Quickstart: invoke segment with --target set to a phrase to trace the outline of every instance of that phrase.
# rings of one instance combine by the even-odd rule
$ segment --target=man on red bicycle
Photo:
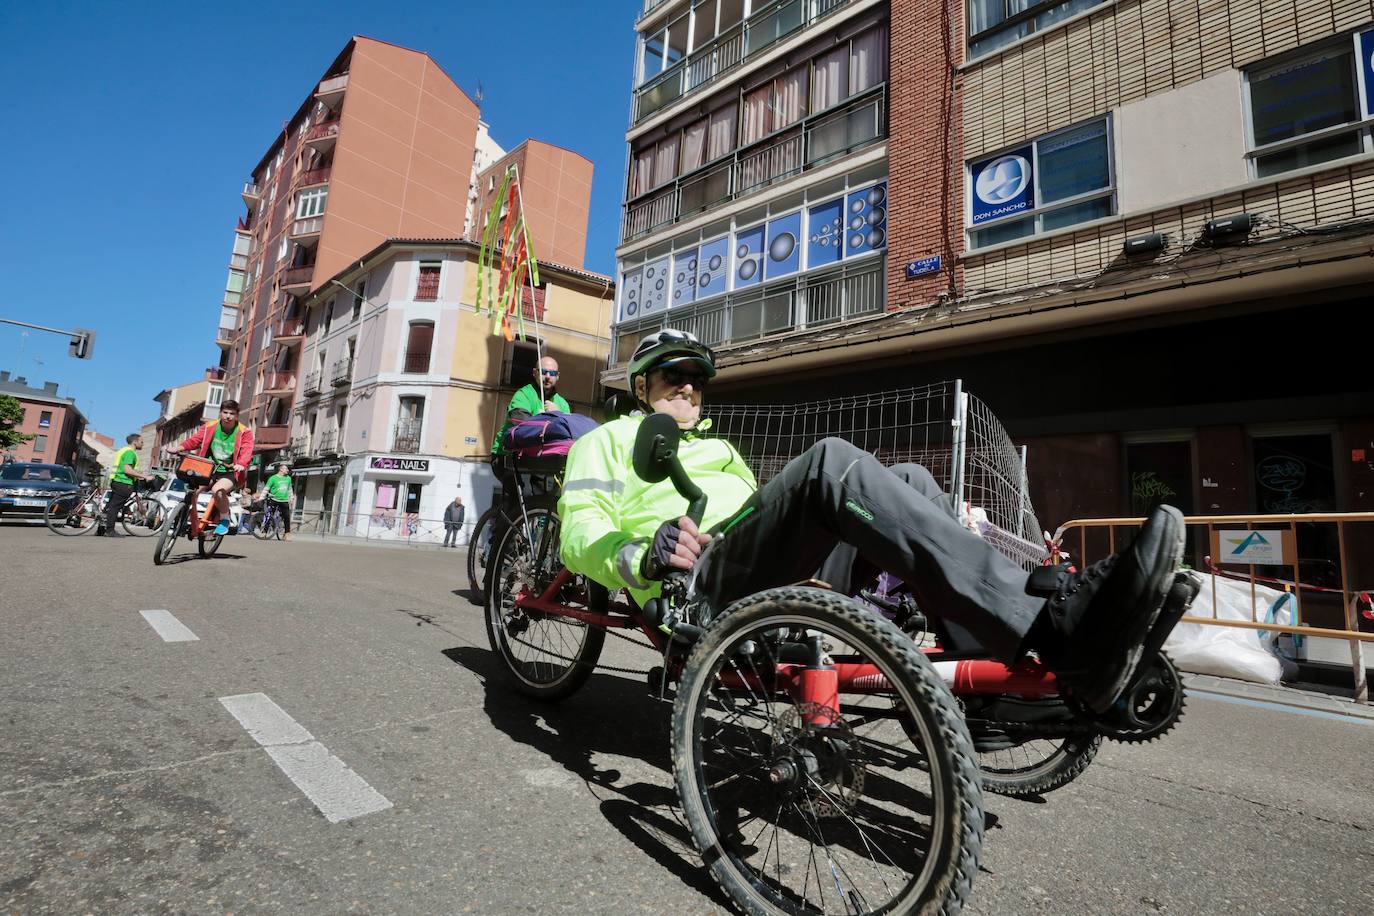
[[[173,455],[190,454],[213,459],[214,468],[211,492],[219,514],[219,521],[213,533],[221,536],[228,532],[230,515],[229,494],[243,486],[254,449],[254,438],[251,430],[238,422],[239,406],[237,401],[230,399],[221,404],[219,420],[205,424],[178,445],[167,450]]]
[[[672,571],[693,571],[692,591],[715,612],[754,592],[808,579],[840,542],[852,545],[865,559],[905,581],[923,608],[962,643],[973,642],[994,658],[1010,664],[1032,649],[1083,703],[1099,713],[1109,708],[1127,687],[1147,648],[1156,649],[1183,611],[1182,600],[1170,600],[1168,613],[1161,613],[1183,555],[1183,517],[1169,506],[1157,509],[1128,550],[1079,572],[1051,566],[1030,575],[960,523],[950,500],[927,471],[913,464],[891,470],[847,441],[827,438],[796,458],[761,489],[731,443],[702,436],[711,421],[700,418],[704,388],[716,373],[714,353],[688,332],[665,330],[643,338],[629,361],[628,381],[642,411],[672,415],[683,433],[677,454],[691,478],[709,497],[701,528],[686,517],[686,502],[669,480],[648,484],[632,471],[633,446],[643,414],[616,419],[581,438],[570,450],[559,511],[562,519],[562,559],[569,569],[611,588],[625,588],[640,605],[659,592],[661,580]]]

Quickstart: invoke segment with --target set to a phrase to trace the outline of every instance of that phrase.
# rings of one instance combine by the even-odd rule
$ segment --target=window
[[[278,250],[277,259],[279,261],[285,259],[290,252],[290,241],[288,237],[283,235],[280,241]]]
[[[511,342],[506,362],[506,372],[502,381],[503,385],[511,387],[520,387],[530,382],[538,362],[539,354],[537,341],[532,338],[522,338]]]
[[[410,323],[403,365],[403,373],[429,373],[434,327],[433,322],[418,321]]]
[[[354,288],[353,295],[351,317],[351,321],[356,321],[360,318],[361,312],[365,297],[366,279],[358,281]]]
[[[40,411],[39,425],[40,428],[47,428],[51,426],[52,416],[52,411]]]
[[[419,451],[424,411],[424,397],[405,396],[399,399],[397,424],[395,430],[393,449],[397,451],[414,453]]]
[[[1035,32],[1042,31],[1078,13],[1101,4],[1104,0],[990,0],[968,0],[969,59],[988,53]]]
[[[745,94],[742,107],[740,146],[748,145],[775,131],[780,130],[800,119],[806,111],[809,64],[796,68]]]
[[[1044,136],[1028,144],[969,164],[967,178],[969,201],[968,221],[971,248],[984,247],[1111,215],[1116,211],[1108,119],[1104,118]]]
[[[689,19],[684,14],[665,28],[643,37],[641,47],[641,71],[640,82],[645,82],[682,60],[688,54],[688,31]]]
[[[34,454],[43,454],[46,450],[48,436],[40,434],[34,437],[32,450]]]
[[[1278,65],[1252,71],[1247,75],[1251,152],[1256,177],[1264,177],[1372,150],[1370,128],[1356,126],[1361,119],[1355,46],[1346,36],[1341,42]],[[1339,130],[1349,124],[1351,129]]]
[[[224,399],[224,386],[221,384],[213,384],[208,386],[206,398],[206,408],[218,408]]]
[[[319,216],[324,213],[328,192],[328,187],[318,187],[301,192],[298,198],[296,216],[297,220]]]
[[[331,298],[324,304],[323,313],[322,334],[328,334],[331,327],[335,303],[335,299]]]
[[[441,273],[441,262],[433,261],[420,263],[415,299],[423,301],[433,301],[438,299]]]

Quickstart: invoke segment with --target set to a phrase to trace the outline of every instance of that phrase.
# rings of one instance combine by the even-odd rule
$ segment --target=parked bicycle
[[[78,536],[103,527],[106,507],[110,493],[105,487],[88,484],[76,493],[61,495],[50,500],[44,510],[44,521],[50,531],[65,536]],[[137,537],[146,537],[156,534],[161,523],[161,506],[140,488],[131,495],[119,514],[119,523],[126,534]]]

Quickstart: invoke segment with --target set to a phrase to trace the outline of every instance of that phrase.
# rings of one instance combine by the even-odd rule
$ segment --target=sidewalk
[[[1374,705],[1357,703],[1352,699],[1301,687],[1290,687],[1263,685],[1217,676],[1184,673],[1184,680],[1187,691],[1192,694],[1209,695],[1254,703],[1263,703],[1364,720],[1374,724]]]
[[[420,550],[433,552],[442,551],[452,551],[456,557],[466,558],[466,544],[453,548],[444,548],[441,541],[436,542],[387,538],[364,538],[342,535],[325,535],[302,533],[293,537],[293,541],[307,543],[337,544],[364,547],[378,547],[394,549]]]

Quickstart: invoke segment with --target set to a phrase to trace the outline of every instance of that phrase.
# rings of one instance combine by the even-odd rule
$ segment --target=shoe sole
[[[1113,667],[1109,678],[1092,682],[1081,691],[1080,699],[1088,708],[1100,714],[1109,710],[1131,682],[1145,657],[1145,646],[1154,633],[1182,559],[1186,532],[1182,514],[1171,506],[1162,506],[1156,511],[1161,511],[1171,520],[1172,536],[1161,537],[1154,556],[1144,559],[1152,573],[1148,586],[1142,593],[1133,613],[1128,616],[1128,625],[1119,633],[1112,655],[1125,655],[1124,664]],[[1171,622],[1163,635],[1173,628]],[[1180,610],[1173,620],[1182,615]]]
[[[1152,661],[1159,652],[1181,617],[1186,614],[1202,587],[1202,582],[1196,574],[1179,570],[1175,574],[1156,621],[1142,645],[1141,663],[1126,685],[1123,694],[1133,688],[1139,679],[1148,669],[1146,662]]]

